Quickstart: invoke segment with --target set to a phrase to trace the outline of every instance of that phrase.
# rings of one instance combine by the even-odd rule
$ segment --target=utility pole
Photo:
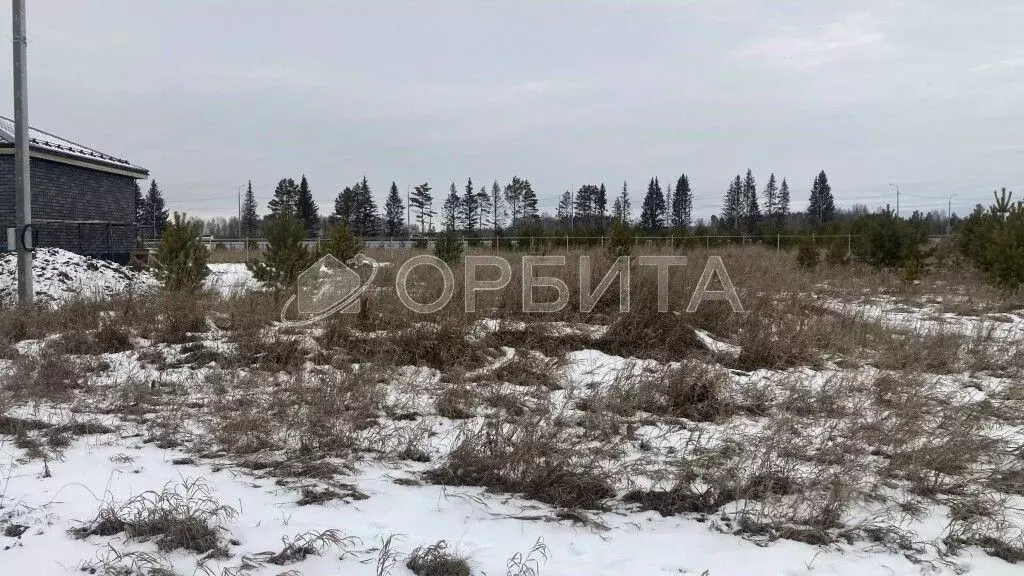
[[[947,212],[947,229],[946,231],[947,235],[952,234],[951,226],[952,228],[951,215],[951,203],[953,198],[957,196],[957,193],[953,193],[948,197]]]
[[[406,203],[407,213],[407,228],[406,235],[411,237],[411,215],[410,192],[410,187],[411,186],[407,185],[407,199]]]
[[[34,296],[32,269],[33,256],[31,250],[31,203],[27,76],[27,35],[25,0],[12,0],[13,26],[14,115],[15,123],[15,163],[16,217],[18,264],[18,285],[19,305],[28,306],[32,304]]]
[[[238,222],[238,238],[241,239],[243,235],[242,214],[242,210],[241,189],[247,185],[240,185],[237,189],[237,200]]]
[[[897,193],[896,202],[896,215],[898,219],[900,215],[900,189],[898,185],[890,182],[890,186],[895,188]]]

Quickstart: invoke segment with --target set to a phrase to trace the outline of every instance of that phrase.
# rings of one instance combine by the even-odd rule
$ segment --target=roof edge
[[[47,147],[32,145],[30,149],[30,158],[35,158],[52,161],[64,164],[98,170],[139,179],[147,179],[150,175],[149,170],[141,167],[127,166],[105,161],[101,159],[86,158],[78,155],[65,154]],[[0,155],[14,154],[15,146],[12,144],[0,143]]]

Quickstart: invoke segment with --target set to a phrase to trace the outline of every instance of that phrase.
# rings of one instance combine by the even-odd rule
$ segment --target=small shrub
[[[306,238],[306,231],[303,223],[299,219],[287,216],[269,218],[264,227],[268,245],[262,260],[252,260],[246,264],[256,280],[273,284],[282,288],[293,285],[301,272],[305,270],[312,262],[312,256],[302,243]]]
[[[434,253],[438,258],[447,263],[453,263],[458,261],[462,256],[464,249],[462,239],[458,237],[454,231],[447,231],[436,238],[434,249]]]
[[[175,213],[173,223],[164,230],[163,237],[154,258],[154,273],[168,291],[177,291],[194,292],[202,288],[204,279],[210,274],[207,264],[208,251],[201,241],[199,233],[193,223],[187,220],[184,214]]]
[[[347,262],[365,249],[365,246],[360,240],[354,236],[349,228],[343,224],[330,227],[326,238],[317,246],[316,259],[328,254],[333,256],[343,263]]]
[[[798,264],[805,269],[812,269],[816,268],[819,262],[819,253],[817,248],[814,244],[812,240],[804,239],[798,246],[796,258]]]
[[[633,234],[628,225],[620,220],[617,220],[613,226],[611,235],[608,242],[607,248],[609,255],[616,258],[622,256],[626,256],[630,254],[635,243]]]

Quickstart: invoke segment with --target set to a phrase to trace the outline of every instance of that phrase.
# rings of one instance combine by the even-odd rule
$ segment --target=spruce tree
[[[450,187],[450,192],[443,204],[442,210],[442,214],[444,218],[445,230],[449,232],[455,231],[457,226],[459,213],[460,201],[454,181]]]
[[[759,219],[761,215],[757,194],[756,186],[756,182],[751,170],[749,168],[744,179],[742,188],[743,200],[743,216],[747,219],[748,225],[752,227]]]
[[[169,214],[165,207],[164,199],[161,191],[156,181],[152,180],[149,190],[146,196],[144,204],[145,208],[143,215],[145,222],[145,226],[149,234],[149,238],[155,239],[160,238],[167,227],[169,223]]]
[[[270,215],[277,217],[290,217],[297,216],[297,207],[298,187],[292,178],[286,178],[279,181],[275,188],[273,197],[268,204]]]
[[[494,180],[491,191],[491,202],[492,218],[491,223],[496,234],[500,231],[506,213],[505,209],[504,200],[502,193],[502,189],[498,182]]]
[[[259,217],[257,211],[257,205],[252,186],[252,183],[250,179],[243,202],[242,213],[242,233],[244,237],[251,237],[257,235],[259,230]]]
[[[397,184],[393,181],[386,201],[384,210],[385,214],[385,222],[386,232],[389,237],[393,238],[401,235],[405,215],[403,203],[398,190]]]
[[[730,184],[724,197],[722,213],[719,221],[726,226],[732,226],[737,230],[739,226],[739,220],[742,215],[742,182],[741,178],[738,174]]]
[[[522,206],[522,214],[525,219],[534,219],[538,217],[538,198],[528,179],[523,179]]]
[[[784,221],[785,217],[789,215],[790,211],[790,193],[788,183],[784,177],[779,191],[777,209],[777,215],[780,221],[780,225]]]
[[[308,237],[315,236],[318,230],[320,218],[318,208],[310,189],[306,176],[304,174],[301,178],[296,195],[296,214],[303,223]]]
[[[355,187],[354,202],[352,220],[352,231],[359,236],[371,236],[376,234],[379,228],[380,218],[377,210],[377,206],[373,199],[372,192],[368,184],[367,178],[364,176],[361,181]]]
[[[144,225],[146,221],[145,216],[147,212],[146,201],[143,195],[140,187],[137,181],[134,182],[135,192],[135,201],[136,211],[135,222],[137,226],[137,234],[141,234],[143,229],[139,228]]]
[[[764,190],[765,208],[765,216],[772,218],[776,217],[778,208],[778,189],[774,173],[771,173],[769,180]]]
[[[834,216],[835,209],[833,196],[825,172],[821,171],[814,181],[809,199],[808,214],[820,223],[830,221]]]
[[[677,181],[674,192],[672,196],[671,209],[671,223],[674,228],[685,230],[690,226],[692,215],[692,193],[687,175],[683,174]]]
[[[468,234],[472,234],[476,227],[478,219],[478,213],[479,207],[477,198],[471,178],[469,178],[460,205],[460,215],[463,227]]]
[[[648,191],[643,200],[641,213],[640,224],[640,228],[650,231],[656,231],[660,229],[664,226],[664,217],[666,210],[665,199],[658,178],[652,178],[649,184]]]

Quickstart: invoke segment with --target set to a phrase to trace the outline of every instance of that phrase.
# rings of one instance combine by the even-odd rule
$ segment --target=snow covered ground
[[[538,557],[541,574],[553,576],[689,575],[742,576],[753,574],[907,575],[957,573],[950,567],[935,566],[928,569],[901,556],[873,550],[864,545],[842,545],[829,550],[784,539],[765,547],[713,530],[686,517],[663,518],[655,513],[611,513],[594,515],[595,527],[555,518],[555,511],[532,502],[489,494],[478,488],[398,485],[394,480],[413,478],[408,470],[366,463],[350,480],[369,499],[298,506],[296,491],[222,462],[173,464],[190,456],[111,433],[78,440],[59,461],[49,463],[50,477],[43,478],[40,462],[18,463],[19,455],[9,444],[2,447],[6,469],[3,518],[11,525],[27,527],[19,538],[7,537],[2,557],[5,574],[72,575],[134,553],[156,554],[153,542],[128,542],[123,534],[75,539],[67,532],[93,519],[103,504],[119,503],[148,490],[158,491],[200,478],[216,501],[234,508],[238,516],[224,523],[224,537],[237,542],[229,546],[232,558],[208,560],[200,568],[196,555],[178,551],[162,557],[163,566],[180,574],[229,574],[247,563],[255,567],[245,574],[272,576],[294,568],[306,576],[375,575],[381,540],[395,534],[394,548],[401,553],[445,539],[468,558],[474,574],[504,575],[510,557],[527,553],[540,539],[548,549],[548,560]],[[258,564],[258,553],[282,550],[282,538],[333,529],[358,539],[345,548],[334,549],[292,565]],[[978,552],[959,557],[961,569],[988,576],[1019,574],[1021,569]],[[396,575],[410,574],[400,561],[390,572]],[[129,555],[119,563],[128,566],[133,560]]]
[[[254,278],[244,263],[212,263],[208,265],[210,273],[205,282],[205,288],[215,290],[225,295],[248,291],[256,288],[260,285]]]
[[[102,354],[69,399],[16,399],[22,380],[40,378],[45,360],[72,355],[50,353],[59,336],[15,342],[16,355],[0,363],[0,538],[5,539],[0,574],[216,575],[410,575],[404,560],[414,548],[446,540],[478,576],[831,574],[835,575],[1022,574],[1024,568],[984,552],[976,541],[957,551],[948,541],[955,518],[969,529],[974,507],[993,506],[996,529],[1021,536],[1022,491],[999,495],[999,506],[988,502],[993,471],[1020,472],[1014,447],[1024,444],[1024,428],[1018,414],[1019,374],[1008,370],[928,374],[879,369],[860,361],[829,359],[817,366],[741,370],[722,365],[744,354],[733,338],[700,329],[695,336],[708,352],[666,363],[597,349],[609,325],[482,318],[466,326],[464,340],[373,371],[374,357],[358,357],[360,347],[430,346],[430,337],[445,338],[443,327],[423,321],[394,330],[348,329],[346,343],[322,344],[330,330],[280,331],[272,326],[257,335],[263,347],[242,367],[224,359],[242,346],[225,331],[194,334],[193,342],[167,344],[133,333],[133,350]],[[614,494],[595,507],[566,508],[483,487],[432,484],[427,473],[441,468],[468,436],[518,427],[528,440],[531,425],[547,427],[581,457],[592,455],[613,474]],[[761,512],[759,502],[730,499],[710,513],[685,511],[663,516],[625,497],[629,491],[671,488],[677,481],[710,491],[710,480],[693,471],[714,458],[729,469],[718,481],[769,474],[765,506],[804,513],[801,486],[836,486],[845,504],[825,530],[839,537],[815,545],[802,535],[770,536],[740,522],[745,512]],[[136,497],[199,486],[201,496],[232,510],[217,522],[226,556],[161,550],[157,539],[129,538],[124,531],[81,538],[74,534],[106,508],[118,509]],[[1024,337],[1024,314],[966,317],[876,300],[827,304],[836,311],[895,330],[950,331],[970,338],[981,332],[1004,343]],[[100,295],[156,285],[151,277],[63,253],[39,251],[38,289],[56,304],[78,295]],[[206,287],[220,295],[243,294],[257,286],[243,264],[212,264]],[[929,459],[945,451],[957,456],[931,465],[936,492],[920,494],[922,480],[905,472],[883,477],[889,458]],[[272,556],[307,535],[336,529],[343,541],[293,562],[271,563]],[[562,353],[484,344],[506,332],[530,330],[532,342],[562,338],[586,344]],[[684,401],[720,411],[705,418],[658,404],[665,389],[678,383],[702,385]],[[54,426],[97,421],[110,428],[72,434],[67,446],[52,441]],[[472,364],[451,369],[440,356],[465,343]],[[279,468],[310,466],[310,452],[329,474],[279,472]],[[329,456],[310,448],[322,437],[345,444]],[[299,502],[323,489],[337,492],[320,503]],[[776,486],[771,473],[795,483],[796,490]],[[255,443],[250,451],[229,444],[240,437]],[[988,450],[985,458],[963,457],[970,450]],[[514,569],[516,557],[535,572]],[[957,444],[966,437],[982,444]],[[903,430],[909,445],[897,444]],[[53,446],[33,446],[33,438]]]
[[[93,298],[113,295],[132,290],[140,292],[154,288],[158,283],[149,273],[132,271],[128,267],[54,248],[42,248],[35,252],[33,267],[34,289],[38,301],[44,303],[59,304],[73,298]],[[16,255],[12,253],[0,254],[0,302],[10,306],[17,301],[17,285],[16,281],[17,265]]]

